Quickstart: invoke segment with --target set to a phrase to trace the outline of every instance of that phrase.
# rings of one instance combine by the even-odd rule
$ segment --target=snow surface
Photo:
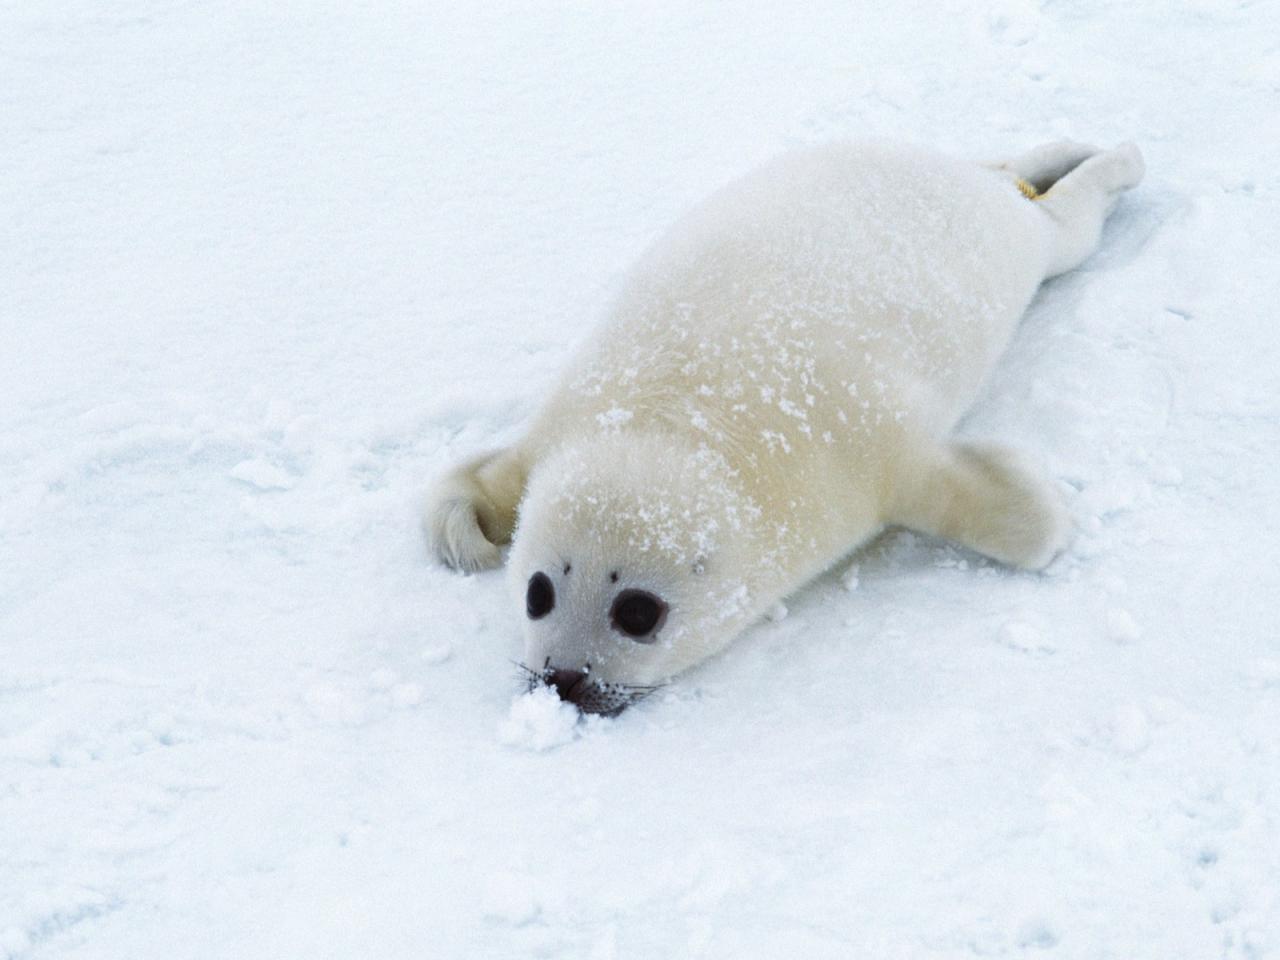
[[[828,958],[871,957],[1252,958],[1280,956],[1280,270],[1279,8],[1264,2],[1106,3],[1101,0],[770,4],[380,4],[375,7],[126,1],[106,5],[7,3],[0,10],[0,958]],[[499,574],[463,578],[427,564],[416,513],[428,477],[461,456],[512,438],[631,260],[690,202],[786,147],[860,135],[907,138],[990,159],[1057,137],[1142,143],[1150,174],[1109,225],[1102,253],[1043,291],[966,433],[1012,441],[1050,461],[1082,532],[1046,577],[1016,574],[937,542],[894,532],[798,595],[729,651],[617,719],[575,725],[546,697],[517,698],[518,621]]]

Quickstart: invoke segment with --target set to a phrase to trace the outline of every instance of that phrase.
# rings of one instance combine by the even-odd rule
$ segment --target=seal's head
[[[747,557],[759,512],[739,488],[732,470],[719,453],[666,436],[621,431],[564,449],[542,461],[532,475],[520,513],[509,564],[512,591],[524,619],[525,664],[536,679],[555,686],[561,697],[592,713],[615,714],[676,674],[720,650],[741,628],[752,609]]]

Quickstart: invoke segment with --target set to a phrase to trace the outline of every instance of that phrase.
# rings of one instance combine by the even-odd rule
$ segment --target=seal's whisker
[[[628,703],[632,705],[636,704],[648,698],[660,688],[660,686],[643,688],[633,688],[628,691],[629,698]]]
[[[664,683],[648,684],[631,684],[616,682],[588,680],[584,672],[580,691],[572,694],[572,699],[584,713],[593,713],[608,716],[615,716],[627,707],[638,703],[668,684]],[[531,692],[543,686],[555,686],[550,668],[539,671],[520,660],[510,659],[510,663],[516,668],[517,676],[525,686],[525,692]]]
[[[546,682],[546,677],[544,673],[535,670],[520,661],[514,660],[508,661],[517,668],[517,677],[526,684],[526,692],[531,692]]]

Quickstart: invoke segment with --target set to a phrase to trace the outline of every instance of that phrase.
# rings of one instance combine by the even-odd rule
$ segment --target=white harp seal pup
[[[1046,566],[1068,541],[1069,524],[1055,488],[1014,450],[951,437],[1042,281],[1075,267],[1096,249],[1105,217],[1144,172],[1141,154],[1131,143],[1109,150],[1061,141],[986,167],[914,148],[876,144],[833,145],[786,154],[711,195],[672,227],[635,265],[604,317],[519,441],[456,467],[438,482],[428,497],[424,526],[432,552],[444,563],[467,572],[497,566],[509,541],[510,582],[525,625],[524,663],[534,677],[586,712],[613,714],[668,679],[720,650],[775,603],[890,524],[943,537],[1006,564],[1033,570]]]

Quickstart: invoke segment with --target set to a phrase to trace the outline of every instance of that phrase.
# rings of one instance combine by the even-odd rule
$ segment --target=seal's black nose
[[[583,698],[590,689],[590,685],[587,681],[588,674],[584,671],[548,668],[544,675],[544,681],[555,689],[562,701],[580,706]]]

